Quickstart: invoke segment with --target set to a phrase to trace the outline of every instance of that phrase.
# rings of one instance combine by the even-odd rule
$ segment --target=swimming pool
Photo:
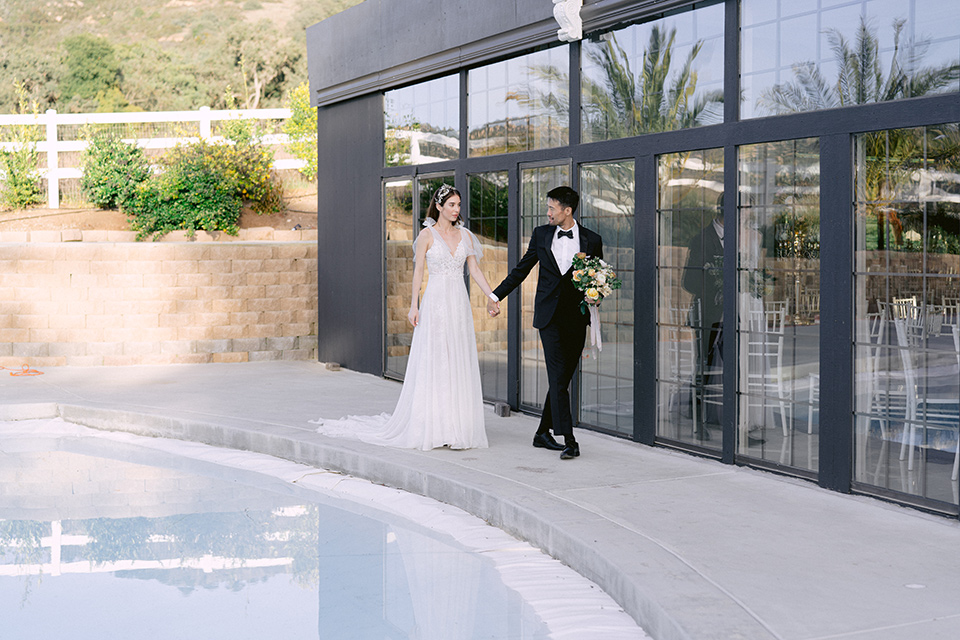
[[[418,638],[446,640],[461,638],[645,638],[643,632],[597,586],[540,552],[456,508],[357,479],[261,455],[175,441],[96,431],[54,419],[0,423],[0,611],[4,638],[328,638],[341,639]]]

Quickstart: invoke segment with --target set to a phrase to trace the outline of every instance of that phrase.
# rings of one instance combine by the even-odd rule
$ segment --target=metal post
[[[46,112],[46,140],[47,162],[48,209],[59,209],[59,187],[57,137],[57,132],[56,117],[57,113],[55,109],[48,109]]]

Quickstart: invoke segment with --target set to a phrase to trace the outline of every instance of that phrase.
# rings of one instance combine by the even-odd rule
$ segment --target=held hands
[[[412,307],[408,313],[408,320],[413,327],[415,327],[418,325],[419,317],[419,312],[417,308]]]
[[[488,312],[491,317],[496,317],[500,312],[500,307],[499,302],[495,302],[492,300],[488,300],[487,304],[487,308]]]

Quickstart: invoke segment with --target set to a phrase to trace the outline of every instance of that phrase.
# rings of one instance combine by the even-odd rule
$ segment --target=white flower
[[[606,285],[601,288],[601,292],[602,296],[606,297],[611,295],[613,290],[607,285]]]
[[[605,275],[601,271],[595,278],[595,283],[599,285],[603,285],[606,283],[606,279]]]

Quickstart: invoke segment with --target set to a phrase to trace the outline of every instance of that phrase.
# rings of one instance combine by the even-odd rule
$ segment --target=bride
[[[375,416],[350,416],[337,420],[321,420],[318,432],[327,435],[353,438],[373,444],[425,450],[446,446],[452,449],[484,448],[488,446],[485,430],[477,350],[472,313],[463,277],[463,264],[467,264],[470,273],[485,295],[491,297],[492,292],[477,263],[483,254],[478,239],[461,224],[460,215],[461,197],[459,191],[444,183],[436,191],[429,206],[423,229],[415,242],[415,262],[409,320],[414,330],[403,386],[394,413]],[[418,301],[425,265],[429,271],[429,279],[419,308]]]

